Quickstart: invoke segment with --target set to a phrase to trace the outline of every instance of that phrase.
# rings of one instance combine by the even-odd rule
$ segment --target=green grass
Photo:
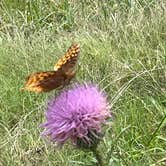
[[[48,99],[55,95],[55,91],[44,94],[36,94],[28,92],[20,92],[20,88],[23,86],[25,77],[32,72],[39,71],[52,70],[55,63],[63,54],[73,41],[81,44],[81,50],[78,68],[77,77],[71,82],[78,82],[91,81],[96,83],[107,92],[109,101],[112,107],[111,112],[112,112],[111,127],[107,129],[105,137],[99,148],[100,151],[111,166],[130,165],[137,166],[141,165],[145,166],[166,165],[166,46],[166,4],[165,0],[156,1],[148,0],[140,1],[136,0],[130,1],[97,1],[59,1],[60,2],[38,0],[34,1],[9,1],[1,0],[0,5],[0,110],[0,165],[9,165],[16,166],[21,165],[45,165],[68,166],[95,165],[95,160],[93,154],[82,152],[67,144],[61,149],[57,149],[46,142],[40,136],[42,129],[38,127],[44,120],[44,112]]]

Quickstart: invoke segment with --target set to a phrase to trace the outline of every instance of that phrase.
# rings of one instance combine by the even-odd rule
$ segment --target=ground
[[[40,0],[32,1],[9,1],[1,0],[0,5],[0,90],[1,95],[0,100],[0,165],[36,165],[72,166],[87,165],[95,165],[95,157],[90,153],[86,153],[73,147],[70,143],[66,144],[60,149],[56,148],[41,137],[40,133],[44,130],[38,126],[45,121],[44,114],[48,100],[60,92],[55,90],[49,93],[39,94],[19,91],[24,86],[25,77],[32,72],[52,70],[56,62],[73,42],[79,43],[81,48],[76,77],[71,84],[78,82],[92,82],[98,84],[100,88],[106,92],[111,108],[112,117],[109,121],[110,127],[106,129],[106,133],[104,139],[99,146],[99,150],[103,157],[109,161],[109,165],[114,166],[126,165],[145,166],[166,165],[166,68],[166,0],[155,1],[151,0],[137,1],[83,1],[44,1]]]

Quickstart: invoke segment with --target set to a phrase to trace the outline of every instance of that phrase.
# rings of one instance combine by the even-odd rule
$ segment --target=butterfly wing
[[[80,53],[80,46],[77,44],[73,44],[67,51],[65,55],[56,63],[54,67],[54,71],[39,72],[31,74],[26,79],[25,87],[21,89],[23,90],[27,90],[37,92],[47,92],[59,87],[69,84],[70,80],[75,76],[75,72],[74,69],[77,62],[79,51]]]
[[[68,73],[74,72],[73,71],[76,65],[78,59],[79,51],[80,53],[80,48],[79,44],[72,44],[72,45],[67,51],[64,56],[60,59],[59,60],[55,65],[54,67],[54,71],[56,71],[60,70],[65,73],[67,74]]]
[[[40,72],[34,73],[27,77],[26,81],[25,86],[22,90],[27,90],[37,92],[47,92],[52,90],[61,86],[63,86],[64,83],[66,79],[66,76],[60,73],[61,72],[52,71],[48,71],[46,72]]]

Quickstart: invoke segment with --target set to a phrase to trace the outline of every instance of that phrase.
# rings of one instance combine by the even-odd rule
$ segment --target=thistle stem
[[[98,150],[95,148],[93,148],[92,151],[94,155],[96,158],[97,162],[97,166],[104,166],[104,165],[101,155],[100,155]]]

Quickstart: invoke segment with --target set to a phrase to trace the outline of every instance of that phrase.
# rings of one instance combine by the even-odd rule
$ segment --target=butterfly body
[[[76,72],[75,71],[74,69],[77,62],[79,51],[80,53],[80,48],[78,44],[73,44],[68,50],[64,56],[56,63],[54,67],[54,71],[38,72],[32,74],[27,77],[25,85],[26,86],[22,89],[25,90],[37,92],[47,92],[60,87],[64,87],[64,86],[69,84],[70,80],[74,77]]]

